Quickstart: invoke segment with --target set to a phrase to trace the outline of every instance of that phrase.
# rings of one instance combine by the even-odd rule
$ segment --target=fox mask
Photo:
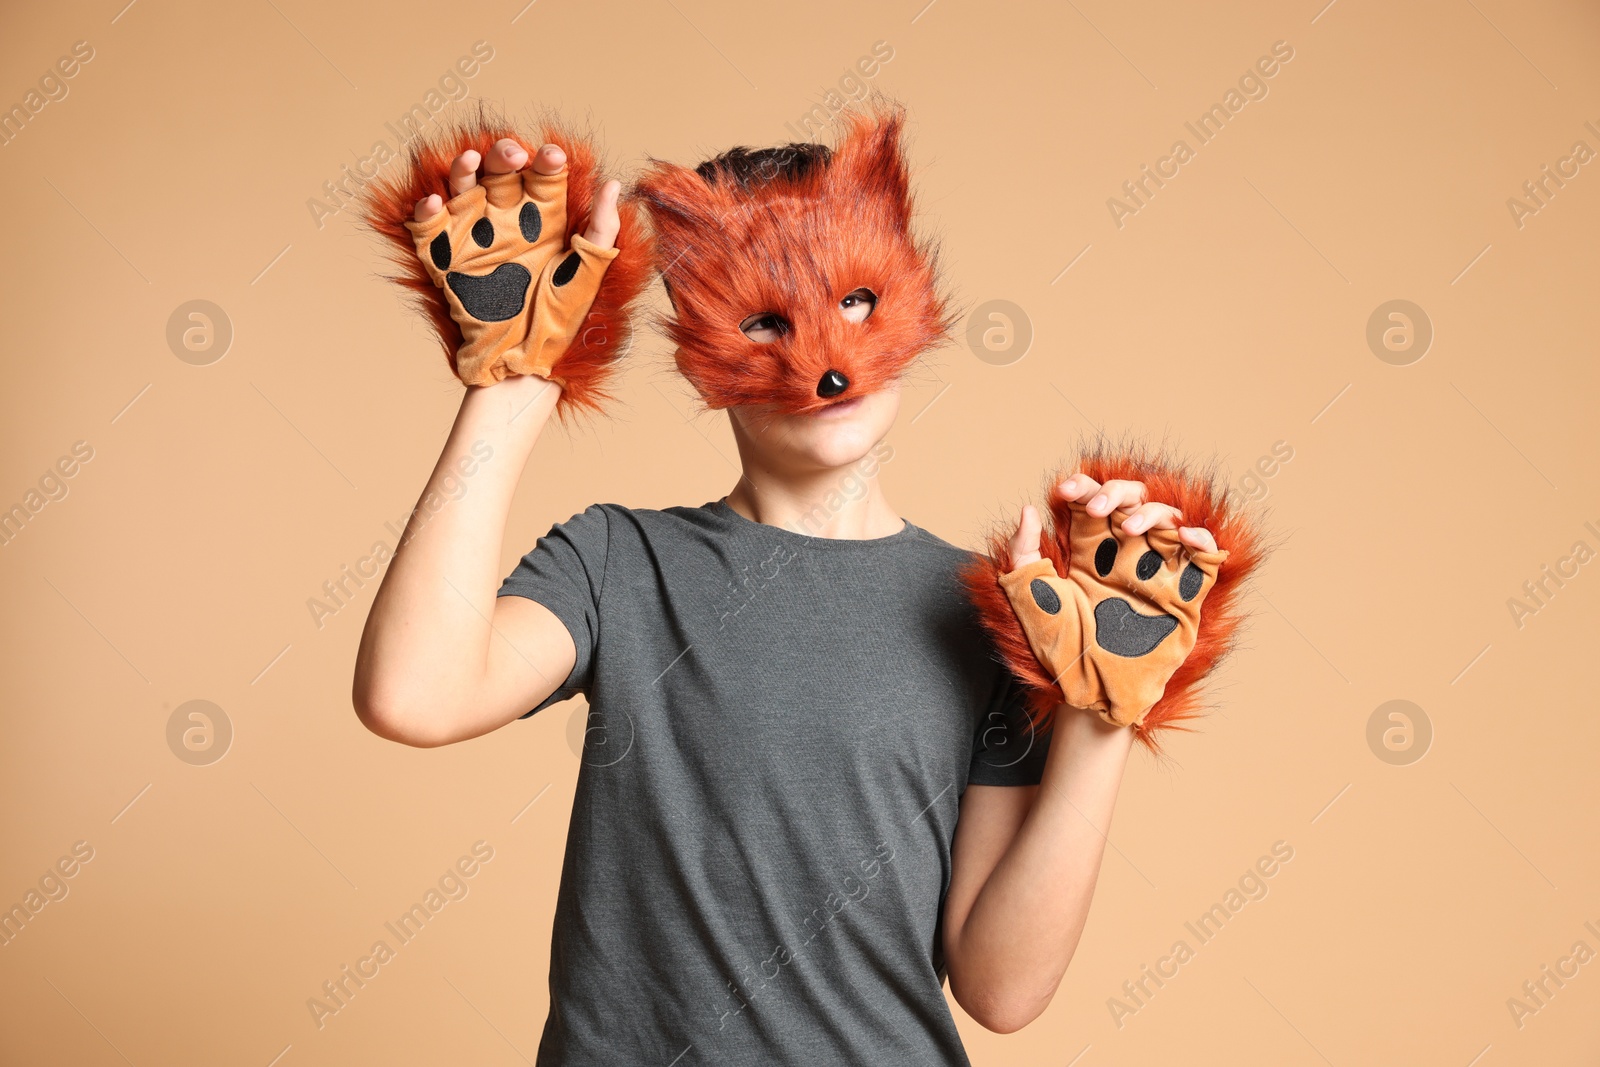
[[[696,170],[656,160],[635,187],[656,229],[656,260],[674,311],[656,324],[676,346],[675,363],[711,409],[760,404],[790,414],[807,414],[891,386],[919,355],[948,336],[952,325],[945,298],[937,292],[934,249],[910,234],[912,206],[908,166],[900,144],[905,114],[897,107],[870,115],[847,111],[838,146],[814,166],[737,175],[729,166],[711,167],[704,178]],[[745,335],[740,325],[754,315],[775,315],[783,325],[777,338],[763,342]],[[850,321],[841,311],[841,301],[859,289],[868,289],[876,301],[864,321]]]

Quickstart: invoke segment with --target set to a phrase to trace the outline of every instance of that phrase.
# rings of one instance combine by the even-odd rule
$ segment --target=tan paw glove
[[[1169,679],[1195,646],[1202,604],[1229,552],[1201,552],[1182,545],[1176,530],[1152,529],[1141,535],[1123,533],[1122,522],[1131,511],[1119,510],[1104,518],[1090,515],[1083,504],[1070,502],[1070,558],[1067,576],[1059,576],[1048,557],[1019,567],[999,578],[1038,661],[1056,678],[1069,705],[1098,711],[1105,720],[1119,726],[1138,725],[1163,693]]]
[[[418,254],[434,283],[442,289],[463,338],[455,360],[458,377],[468,385],[490,385],[513,373],[560,379],[551,373],[583,323],[617,248],[601,249],[580,235],[572,236],[570,252],[562,248],[566,230],[567,166],[555,175],[542,175],[529,166],[516,173],[484,175],[477,186],[447,201],[442,211],[424,222],[408,221]]]

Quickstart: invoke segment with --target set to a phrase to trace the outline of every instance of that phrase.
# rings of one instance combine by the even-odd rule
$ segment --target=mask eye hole
[[[763,312],[749,316],[740,323],[740,330],[750,339],[759,343],[770,343],[786,335],[791,329],[790,323],[782,316],[774,312]]]
[[[847,321],[858,323],[864,321],[870,317],[875,309],[878,297],[870,289],[862,287],[854,290],[845,296],[839,303],[840,312]]]

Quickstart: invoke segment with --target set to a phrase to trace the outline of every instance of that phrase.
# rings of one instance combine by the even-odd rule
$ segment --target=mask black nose
[[[842,374],[836,370],[829,369],[820,379],[817,388],[817,396],[824,398],[831,398],[841,394],[849,387],[849,380]]]

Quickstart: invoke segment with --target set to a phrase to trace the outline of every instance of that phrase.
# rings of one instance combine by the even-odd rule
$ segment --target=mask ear
[[[826,175],[831,194],[873,209],[892,229],[909,229],[912,210],[908,164],[901,145],[905,116],[903,107],[881,107],[871,114],[853,110],[844,113],[845,130]]]
[[[698,289],[694,283],[697,274],[716,274],[705,265],[726,252],[706,237],[722,233],[726,228],[724,222],[736,208],[727,190],[711,186],[694,170],[653,158],[646,171],[635,182],[633,192],[645,205],[655,233],[658,270],[665,285],[675,275],[691,291]],[[667,291],[675,315],[679,310],[669,283]]]
[[[650,216],[659,235],[671,241],[685,240],[693,233],[715,232],[715,228],[732,207],[725,190],[708,185],[694,170],[665,161],[652,159],[647,170],[635,183],[633,193],[648,206]]]

